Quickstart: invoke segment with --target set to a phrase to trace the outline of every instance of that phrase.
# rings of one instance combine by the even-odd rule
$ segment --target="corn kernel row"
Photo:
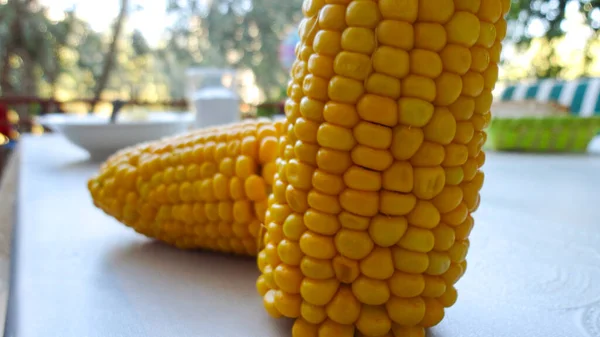
[[[275,161],[278,151],[279,124],[260,121],[254,121],[195,131],[190,133],[128,148],[118,152],[103,164],[98,175],[89,180],[88,186],[96,206],[138,232],[183,248],[202,248],[248,255],[257,255],[257,239],[267,207],[267,202],[276,168]]]
[[[257,286],[267,312],[274,317],[294,318],[293,337],[424,336],[424,329],[438,324],[457,299],[455,284],[465,272],[470,233],[474,223],[472,214],[478,207],[483,178],[485,128],[489,122],[493,88],[497,80],[502,38],[507,33],[504,17],[510,5],[510,0],[305,0],[303,6],[304,17],[299,27],[300,42],[297,46],[285,107],[286,115],[273,190],[265,220],[264,247],[258,255],[259,276]]]

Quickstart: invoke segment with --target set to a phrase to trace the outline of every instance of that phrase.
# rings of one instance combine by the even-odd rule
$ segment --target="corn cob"
[[[268,204],[267,202],[276,168],[275,161],[278,151],[278,123],[254,121],[196,131],[183,135],[143,144],[122,150],[110,157],[102,166],[98,174],[89,180],[88,187],[95,205],[141,234],[163,241],[181,248],[200,248],[255,256],[258,252],[257,239]]]
[[[489,123],[493,89],[497,79],[502,40],[506,33],[505,15],[511,2],[507,0],[305,0],[302,9],[305,16],[298,27],[301,41],[297,46],[285,108],[286,115],[271,203],[266,216],[267,231],[257,263],[261,272],[256,285],[269,315],[296,319],[292,331],[293,337],[408,336],[424,336],[425,328],[437,325],[457,299],[455,284],[465,271],[470,232],[473,226],[472,213],[478,208],[484,176],[481,169],[486,157],[481,150],[486,138],[484,129]]]

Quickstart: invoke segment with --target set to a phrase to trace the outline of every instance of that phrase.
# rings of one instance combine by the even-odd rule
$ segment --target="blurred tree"
[[[180,50],[186,50],[193,58],[186,60],[191,63],[252,69],[258,85],[267,99],[280,98],[281,88],[287,80],[287,74],[279,64],[278,55],[279,44],[287,29],[296,25],[301,18],[301,10],[302,0],[293,0],[287,1],[270,0],[170,0],[167,9],[178,17],[171,31],[171,43],[178,44]]]
[[[531,33],[531,27],[540,27],[543,32],[541,37],[546,45],[538,53],[537,58],[545,60],[545,62],[534,62],[533,67],[534,75],[539,78],[559,77],[564,69],[563,65],[556,61],[556,54],[555,41],[565,36],[566,32],[564,23],[566,18],[567,6],[576,6],[586,23],[592,31],[592,36],[588,41],[588,45],[597,39],[600,26],[600,0],[512,0],[511,10],[508,15],[508,29],[509,41],[513,42],[522,50],[529,47],[532,40],[535,36]],[[595,55],[586,52],[584,62],[592,62]]]

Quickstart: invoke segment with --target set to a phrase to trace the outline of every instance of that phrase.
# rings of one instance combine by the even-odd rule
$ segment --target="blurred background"
[[[128,102],[129,107],[170,110],[186,110],[186,69],[199,66],[232,68],[238,71],[242,115],[270,114],[280,110],[297,37],[296,27],[301,17],[301,0],[149,0],[0,0],[0,120],[17,127],[2,132],[9,139],[17,138],[19,132],[43,133],[45,129],[33,122],[32,116],[49,112],[106,113],[112,109],[112,101],[118,99]],[[600,0],[513,0],[500,68],[499,88],[512,81],[554,78],[566,80],[598,76],[600,72],[600,41],[597,34],[600,24]]]

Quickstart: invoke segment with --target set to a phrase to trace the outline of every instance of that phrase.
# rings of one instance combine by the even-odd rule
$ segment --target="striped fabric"
[[[600,78],[581,78],[581,79],[566,81],[551,79],[542,80],[533,82],[525,82],[516,84],[508,85],[498,94],[501,101],[511,101],[527,99],[534,99],[543,102],[552,101],[556,101],[565,106],[570,106],[572,114],[582,116],[600,115]]]

